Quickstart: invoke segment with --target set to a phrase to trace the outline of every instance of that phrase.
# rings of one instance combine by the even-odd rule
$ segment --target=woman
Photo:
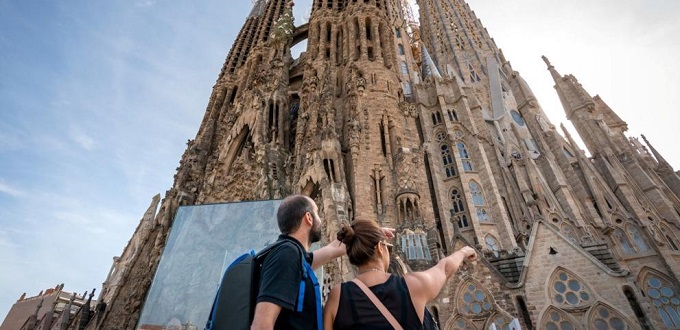
[[[361,283],[348,282],[337,285],[331,290],[324,311],[324,328],[340,330],[345,329],[391,329],[399,327],[406,329],[422,329],[426,303],[437,296],[449,277],[456,272],[463,260],[476,261],[476,253],[471,247],[465,247],[441,260],[433,267],[425,271],[407,274],[403,278],[386,273],[390,262],[388,246],[383,232],[375,222],[366,220],[358,220],[352,226],[344,225],[336,237],[345,244],[350,262],[358,268],[358,273],[355,279]],[[362,282],[386,309],[385,313],[381,312],[360,287]],[[388,320],[391,316],[399,324],[394,326]]]

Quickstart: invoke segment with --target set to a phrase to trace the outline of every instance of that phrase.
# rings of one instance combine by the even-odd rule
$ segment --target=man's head
[[[321,228],[321,221],[318,212],[318,208],[313,200],[307,196],[303,195],[292,195],[285,198],[278,208],[277,215],[277,220],[279,228],[282,234],[289,235],[295,233],[300,227],[304,220],[311,221],[309,236],[309,244],[319,241],[322,233]]]

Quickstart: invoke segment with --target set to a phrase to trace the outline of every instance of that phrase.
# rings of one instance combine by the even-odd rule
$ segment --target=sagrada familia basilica
[[[585,90],[574,75],[564,75],[547,58],[543,58],[565,112],[587,149],[582,151],[568,131],[551,123],[520,73],[515,71],[465,0],[419,0],[419,23],[401,0],[314,0],[308,24],[294,25],[291,2],[287,0],[257,0],[249,13],[220,71],[196,138],[189,141],[170,189],[161,200],[157,195],[122,255],[116,259],[100,297],[107,307],[87,329],[135,329],[179,206],[228,202],[279,199],[296,192],[308,195],[318,203],[328,241],[343,222],[367,218],[398,230],[394,253],[413,271],[425,268],[464,245],[474,246],[482,257],[476,264],[465,265],[449,282],[438,298],[428,306],[443,329],[506,329],[515,318],[523,329],[680,329],[680,177],[646,139],[626,136],[627,123],[601,99]],[[324,286],[329,286],[355,275],[342,259],[325,267]],[[307,49],[294,59],[290,48],[305,41]]]

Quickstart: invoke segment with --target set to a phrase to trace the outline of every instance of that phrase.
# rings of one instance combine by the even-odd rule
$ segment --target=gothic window
[[[517,112],[517,111],[513,110],[510,112],[513,119],[519,126],[524,126],[525,124],[525,122],[521,115]]]
[[[479,186],[475,181],[471,181],[469,184],[470,190],[472,196],[473,204],[476,206],[482,206],[484,205],[484,201],[483,197],[481,193],[481,190]]]
[[[447,112],[448,116],[450,121],[457,122],[458,120],[457,116],[454,110],[448,109]]]
[[[674,234],[668,227],[663,224],[660,224],[660,227],[663,233],[665,238],[669,245],[670,249],[674,251],[678,251],[679,250],[678,245],[678,241]]]
[[[652,302],[664,324],[668,328],[676,328],[680,327],[680,297],[676,288],[667,281],[659,276],[652,274],[650,274],[643,283],[643,289],[644,291]]]
[[[397,38],[401,38],[401,32],[399,28],[396,28],[395,30],[395,34]]]
[[[557,308],[551,306],[545,313],[541,322],[539,328],[549,330],[570,330],[581,329],[581,327],[574,321],[563,311]]]
[[[402,44],[398,44],[398,54],[400,55],[404,55],[405,53],[404,46]]]
[[[453,138],[454,140],[458,140],[462,138],[463,136],[463,135],[462,131],[458,130],[454,130],[453,133]]]
[[[487,235],[485,239],[485,243],[487,251],[493,252],[494,256],[498,257],[499,255],[499,251],[500,247],[498,241],[491,235]]]
[[[464,204],[459,191],[457,188],[453,188],[451,192],[451,199],[453,204],[453,208],[452,209],[454,213],[458,213],[463,212],[465,211],[464,206]]]
[[[632,246],[624,232],[620,228],[616,228],[614,232],[614,236],[616,240],[616,241],[624,254],[634,254],[635,252]]]
[[[407,260],[431,260],[429,248],[427,241],[427,235],[423,231],[418,229],[415,232],[410,230],[406,230],[402,233],[401,237],[401,241],[402,251],[405,255]]]
[[[458,152],[464,169],[467,173],[473,171],[471,160],[470,160],[468,152],[467,152],[465,144],[461,142],[458,142],[457,145]]]
[[[449,148],[445,143],[441,147],[441,152],[442,160],[445,172],[447,177],[451,177],[456,176],[455,165],[455,164]]]
[[[556,305],[566,307],[577,307],[589,304],[591,303],[591,294],[589,289],[585,286],[581,280],[571,273],[564,270],[565,269],[558,268],[553,275],[550,282],[550,288],[549,290],[551,299]]]
[[[651,250],[650,249],[646,241],[640,232],[640,231],[637,226],[628,223],[627,228],[628,233],[635,243],[639,252],[643,252]]]
[[[452,324],[452,329],[457,330],[476,330],[477,328],[471,323],[465,319],[461,317],[458,317]]]
[[[489,320],[485,329],[491,328],[491,324],[493,324],[497,330],[511,330],[510,323],[512,322],[512,318],[508,315],[507,315],[497,312],[489,318]]]
[[[441,114],[439,111],[438,111],[431,113],[432,122],[433,120],[433,125],[437,125],[442,123],[443,122]]]
[[[463,285],[459,291],[457,300],[459,312],[464,315],[475,316],[479,316],[480,314],[489,312],[493,310],[493,303],[489,297],[491,295],[482,286],[477,283],[471,281]]]
[[[489,216],[485,208],[476,207],[476,214],[480,222],[489,222],[491,221]]]
[[[607,330],[611,329],[618,330],[624,330],[629,328],[622,315],[610,307],[601,303],[596,306],[590,311],[590,319],[588,323],[590,325],[589,329],[596,330]]]
[[[446,141],[447,136],[445,132],[438,132],[437,134],[436,132],[435,138],[437,142],[442,143]]]
[[[469,184],[470,191],[472,198],[473,204],[475,205],[477,217],[478,217],[479,221],[484,222],[489,222],[491,221],[485,208],[484,204],[484,200],[481,189],[478,184],[474,181],[470,181]]]
[[[408,69],[407,65],[405,61],[402,61],[400,65],[401,65],[401,73],[407,75],[408,73]]]
[[[458,226],[458,227],[462,229],[467,228],[469,227],[469,223],[466,214],[462,214],[454,216],[454,221]]]
[[[574,156],[570,151],[565,148],[563,148],[563,152],[565,156],[569,158],[573,158]]]

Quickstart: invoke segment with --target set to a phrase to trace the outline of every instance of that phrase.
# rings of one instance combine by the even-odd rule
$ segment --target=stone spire
[[[441,75],[430,55],[424,42],[421,46],[422,65],[422,76],[424,80],[430,77],[437,78],[441,78]]]
[[[78,329],[80,330],[84,330],[88,324],[91,318],[91,303],[96,289],[93,288],[93,289],[88,298],[81,308],[81,316]]]
[[[654,147],[647,139],[645,135],[641,135],[641,136],[658,162],[658,168],[659,170],[666,169],[670,169],[672,172],[672,167],[665,159]]]

